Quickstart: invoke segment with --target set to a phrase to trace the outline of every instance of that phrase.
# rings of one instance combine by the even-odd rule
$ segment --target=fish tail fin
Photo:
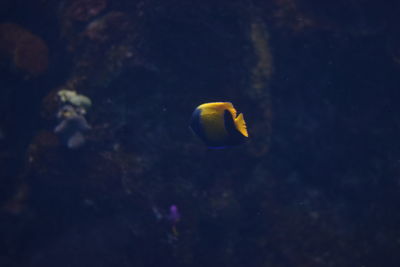
[[[243,112],[242,114],[241,112],[235,120],[235,124],[240,133],[242,134],[246,137],[248,137],[248,134],[246,124],[243,116]]]

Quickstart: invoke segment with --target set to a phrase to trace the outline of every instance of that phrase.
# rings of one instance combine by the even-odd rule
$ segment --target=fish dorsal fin
[[[235,118],[237,113],[231,102],[210,102],[212,103],[207,103],[203,104],[198,107],[200,109],[209,109],[218,110],[218,111],[223,113],[226,110],[228,110],[231,114],[232,117]]]
[[[232,117],[235,118],[237,113],[231,102],[223,102],[221,103],[223,108],[229,110],[229,113],[230,111]]]
[[[240,133],[246,137],[248,137],[248,134],[246,124],[242,113],[240,113],[236,119],[235,117],[235,124],[237,129]]]

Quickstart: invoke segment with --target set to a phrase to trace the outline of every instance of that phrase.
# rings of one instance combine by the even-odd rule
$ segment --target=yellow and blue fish
[[[193,131],[207,146],[215,148],[231,146],[237,145],[245,142],[248,137],[248,134],[245,121],[242,112],[237,117],[237,111],[230,102],[213,102],[211,103],[206,103],[198,106],[193,113],[191,118],[190,127]]]

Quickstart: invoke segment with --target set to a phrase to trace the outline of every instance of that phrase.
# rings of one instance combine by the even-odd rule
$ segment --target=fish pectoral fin
[[[248,134],[246,124],[243,115],[243,113],[240,113],[235,120],[235,124],[239,132],[246,137],[248,137]]]

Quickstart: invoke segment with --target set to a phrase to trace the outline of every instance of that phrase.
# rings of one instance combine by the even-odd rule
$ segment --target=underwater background
[[[400,266],[400,29],[400,5],[399,1],[355,0],[318,1],[314,0],[237,0],[225,1],[143,0],[1,0],[0,6],[0,267],[28,266],[136,266],[205,266],[296,267],[336,266],[345,267]],[[190,132],[189,123],[192,112],[200,103],[229,100],[245,117],[250,139],[243,145],[222,149],[210,149]]]

